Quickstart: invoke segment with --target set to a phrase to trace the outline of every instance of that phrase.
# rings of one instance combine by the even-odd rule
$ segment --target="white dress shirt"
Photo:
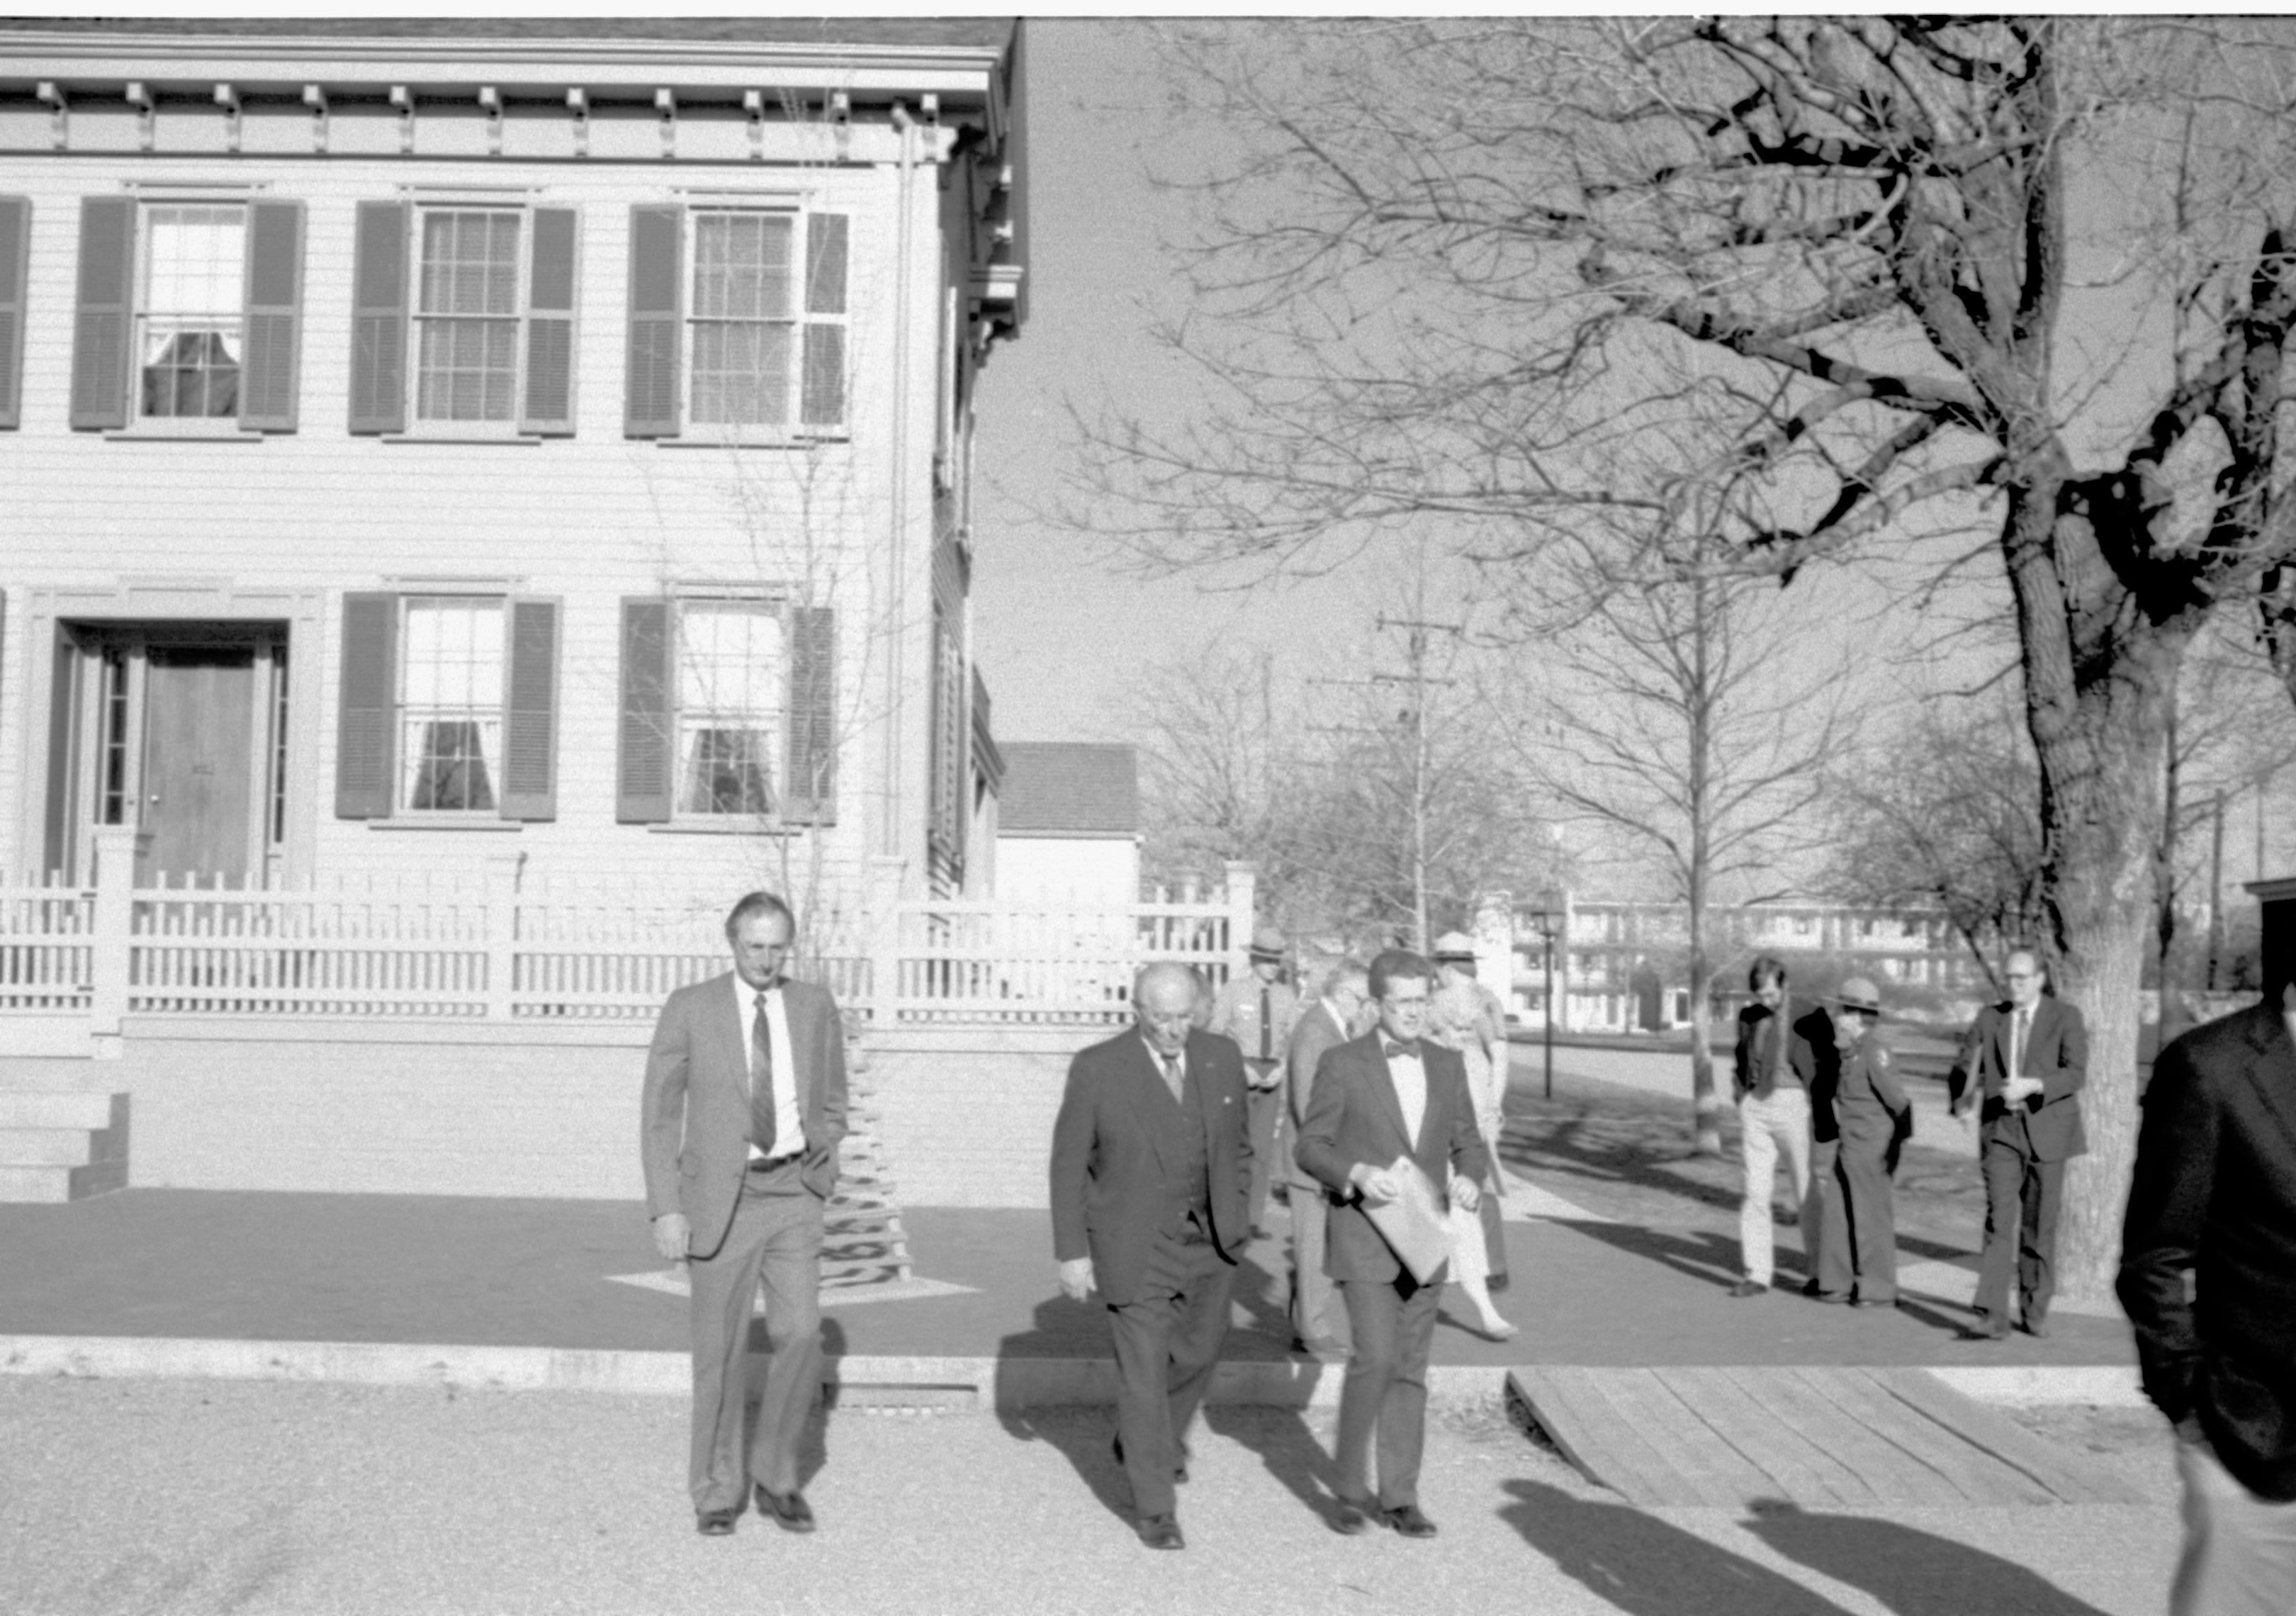
[[[1423,1123],[1427,1095],[1425,1070],[1422,1059],[1415,1054],[1389,1055],[1385,1061],[1402,1111],[1407,1138],[1415,1153]]]
[[[741,1047],[744,1054],[745,1091],[754,1073],[752,1031],[758,1006],[762,1000],[767,1021],[775,1127],[775,1159],[801,1153],[805,1146],[801,1112],[798,1103],[793,1054],[783,997],[778,986],[760,992],[736,973],[735,981]],[[751,1141],[748,1150],[750,1160],[764,1159],[765,1153]]]

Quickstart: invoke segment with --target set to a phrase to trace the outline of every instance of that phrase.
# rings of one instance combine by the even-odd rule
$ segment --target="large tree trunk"
[[[2192,628],[2182,617],[2159,621],[2138,611],[2104,559],[2098,542],[2126,543],[2108,524],[2141,521],[2107,478],[2064,485],[2061,497],[2012,510],[2007,546],[2025,652],[2027,712],[2041,768],[2045,949],[2060,994],[2082,1013],[2090,1038],[2082,1104],[2089,1150],[2070,1168],[2057,1252],[2059,1290],[2070,1301],[2110,1301],[2135,1144],[2141,978],[2152,923],[2153,854],[2161,837],[2161,794],[2176,675]]]

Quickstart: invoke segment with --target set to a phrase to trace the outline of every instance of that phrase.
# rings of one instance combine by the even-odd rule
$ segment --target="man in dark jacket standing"
[[[2260,1005],[2192,1030],[2162,1050],[2145,1092],[2117,1292],[2135,1329],[2144,1390],[2176,1429],[2185,1493],[2185,1546],[2170,1591],[2170,1616],[2284,1616],[2296,1606],[2296,983],[2273,983]]]
[[[2087,1151],[2079,1095],[2085,1081],[2087,1046],[2084,1021],[2078,1008],[2042,993],[2046,980],[2036,953],[2021,948],[2009,954],[2004,966],[2010,1001],[1981,1011],[1948,1078],[1949,1108],[1957,1118],[1977,1108],[1981,1169],[1987,1194],[1985,1234],[1974,1306],[1980,1317],[1972,1336],[2000,1340],[2010,1331],[2007,1300],[2012,1266],[2016,1268],[2021,1327],[2036,1337],[2047,1335],[2046,1311],[2054,1289],[2054,1262],[2065,1161]]]
[[[1097,1288],[1108,1308],[1118,1375],[1117,1457],[1130,1482],[1142,1541],[1153,1549],[1182,1549],[1174,1484],[1183,1469],[1185,1434],[1206,1390],[1227,1329],[1236,1261],[1249,1238],[1247,1200],[1251,1161],[1242,1060],[1232,1040],[1193,1029],[1199,984],[1186,966],[1161,961],[1142,968],[1133,986],[1136,1027],[1079,1053],[1071,1063],[1053,1137],[1050,1199],[1061,1288],[1078,1301]]]
[[[1852,977],[1841,982],[1833,1017],[1841,1058],[1834,1109],[1840,1134],[1832,1184],[1825,1196],[1817,1274],[1817,1300],[1832,1302],[1851,1301],[1866,1308],[1894,1307],[1897,1298],[1892,1178],[1901,1144],[1910,1133],[1911,1103],[1894,1071],[1890,1049],[1877,1027],[1882,1014],[1877,988],[1866,979]]]

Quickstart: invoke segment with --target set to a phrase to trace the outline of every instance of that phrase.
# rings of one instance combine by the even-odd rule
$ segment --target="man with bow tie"
[[[1457,1053],[1423,1038],[1435,972],[1431,963],[1417,954],[1390,949],[1371,962],[1367,982],[1380,1018],[1376,1029],[1323,1054],[1295,1149],[1295,1159],[1340,1201],[1329,1211],[1325,1267],[1341,1292],[1351,1334],[1350,1359],[1343,1382],[1337,1440],[1338,1530],[1354,1535],[1377,1519],[1407,1538],[1432,1538],[1437,1528],[1418,1507],[1417,1484],[1423,1446],[1427,1367],[1445,1269],[1420,1282],[1390,1248],[1364,1208],[1399,1197],[1398,1157],[1408,1158],[1433,1185],[1439,1212],[1451,1202],[1474,1211],[1489,1161],[1475,1122],[1464,1063]],[[1375,1494],[1369,1473],[1375,1437],[1378,1478]]]
[[[2032,1336],[2046,1337],[2065,1161],[2087,1151],[2079,1094],[2084,1083],[2087,1046],[2084,1021],[2078,1008],[2042,993],[2046,980],[2036,952],[2021,948],[2009,954],[2004,966],[2010,1000],[1981,1010],[1948,1078],[1949,1110],[1958,1119],[1978,1110],[1980,1165],[1988,1199],[1984,1238],[1974,1306],[1980,1317],[1970,1336],[1997,1341],[2009,1333],[2008,1288],[2013,1264],[2020,1294],[2021,1327]]]
[[[1130,1483],[1141,1540],[1152,1549],[1181,1549],[1175,1482],[1185,1478],[1185,1435],[1207,1387],[1228,1326],[1235,1266],[1250,1235],[1247,1202],[1251,1170],[1243,1064],[1234,1042],[1193,1027],[1199,982],[1185,965],[1160,961],[1139,971],[1132,991],[1136,1026],[1074,1056],[1053,1133],[1050,1201],[1061,1289],[1079,1302],[1097,1289],[1108,1308],[1118,1378],[1116,1458]]]

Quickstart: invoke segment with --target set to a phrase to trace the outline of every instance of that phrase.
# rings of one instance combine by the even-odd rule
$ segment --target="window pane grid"
[[[168,206],[144,209],[144,276],[140,302],[140,409],[147,418],[227,417],[237,414],[245,263],[244,209],[234,206]]]
[[[504,605],[499,600],[409,601],[406,609],[400,736],[401,802],[413,811],[490,811],[496,806],[490,760],[499,757],[504,678]]]
[[[416,417],[426,421],[509,422],[516,416],[522,214],[514,211],[436,209],[423,212],[417,321],[418,337]]]
[[[679,813],[766,815],[773,811],[773,742],[780,731],[779,693],[783,675],[783,627],[776,609],[761,604],[689,603],[679,611],[678,701]]]

